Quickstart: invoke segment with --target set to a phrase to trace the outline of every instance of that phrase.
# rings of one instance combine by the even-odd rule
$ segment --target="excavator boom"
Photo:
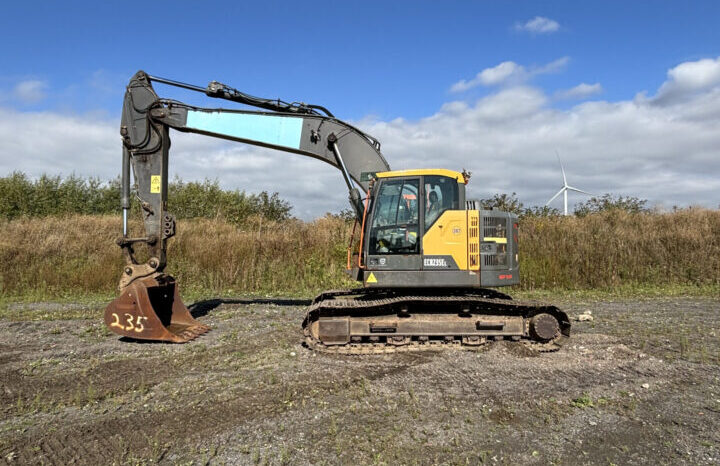
[[[361,195],[355,184],[366,191],[374,174],[390,168],[380,151],[380,142],[349,124],[337,119],[322,106],[253,97],[213,80],[206,88],[151,76],[141,70],[129,81],[124,100],[120,132],[123,139],[122,188],[123,234],[117,241],[123,251],[126,264],[120,282],[121,296],[107,307],[105,319],[110,329],[122,335],[134,338],[184,342],[208,329],[195,322],[180,300],[174,279],[164,274],[167,240],[175,234],[175,218],[167,209],[170,129],[251,144],[315,158],[338,168],[342,173],[348,188],[350,202],[358,218],[362,219],[363,207]],[[153,87],[153,81],[202,93],[210,97],[262,108],[264,111],[196,107],[174,100],[160,98]],[[140,204],[143,213],[145,236],[129,237],[128,216],[131,200],[130,170],[136,179],[134,196]],[[134,249],[137,244],[146,245],[150,258],[144,263],[137,262]]]

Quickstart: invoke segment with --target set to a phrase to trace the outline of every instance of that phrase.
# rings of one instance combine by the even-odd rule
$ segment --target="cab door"
[[[422,199],[420,177],[404,177],[381,179],[375,195],[370,216],[370,227],[368,231],[367,246],[367,270],[389,271],[406,270],[418,270],[422,269],[421,220],[422,209],[420,204]]]
[[[467,270],[468,244],[467,211],[460,208],[460,189],[457,180],[449,177],[438,175],[425,175],[423,179],[423,189],[425,202],[423,228],[423,270],[441,271],[446,270]]]

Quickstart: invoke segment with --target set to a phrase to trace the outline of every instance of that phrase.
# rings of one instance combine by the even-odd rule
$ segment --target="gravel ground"
[[[15,464],[150,464],[478,464],[720,464],[720,300],[675,298],[618,302],[574,302],[561,305],[572,317],[591,310],[594,321],[573,323],[573,337],[560,352],[539,355],[516,343],[496,342],[474,352],[456,350],[377,356],[332,356],[313,353],[302,346],[301,323],[303,306],[291,300],[259,303],[204,302],[194,308],[200,320],[214,327],[210,333],[186,345],[128,342],[108,333],[102,324],[100,309],[79,305],[50,303],[16,304],[0,323],[0,463]]]

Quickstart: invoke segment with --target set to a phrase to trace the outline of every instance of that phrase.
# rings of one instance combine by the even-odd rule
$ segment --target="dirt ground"
[[[477,352],[455,350],[379,356],[331,356],[312,353],[301,345],[302,303],[289,300],[279,304],[207,301],[194,306],[194,313],[214,330],[188,345],[127,342],[105,331],[100,307],[49,303],[15,304],[0,322],[0,464],[148,464],[606,464],[720,464],[720,301],[694,297],[616,302],[577,302],[561,304],[572,317],[590,309],[594,322],[574,322],[572,340],[558,353],[537,355],[516,343],[496,342]]]

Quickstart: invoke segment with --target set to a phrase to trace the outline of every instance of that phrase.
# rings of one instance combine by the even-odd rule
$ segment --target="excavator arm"
[[[360,193],[354,183],[367,190],[373,174],[391,169],[380,151],[380,142],[349,124],[337,119],[322,106],[253,97],[213,80],[206,88],[151,76],[140,70],[130,79],[124,99],[120,132],[123,139],[122,184],[123,234],[118,243],[122,248],[126,264],[120,282],[121,297],[109,305],[104,318],[110,329],[124,336],[167,341],[185,341],[208,329],[194,321],[180,300],[173,278],[162,273],[167,263],[166,250],[167,240],[175,234],[175,219],[167,208],[170,129],[251,144],[316,158],[340,169],[348,188],[350,203],[358,219],[362,219],[363,205]],[[160,98],[152,86],[153,81],[204,93],[209,96],[260,108],[265,111],[199,108],[179,101]],[[145,236],[132,238],[128,236],[128,215],[131,204],[131,169],[135,180],[134,196],[140,204],[145,228]],[[143,263],[137,263],[133,247],[138,244],[147,245],[150,259]]]

